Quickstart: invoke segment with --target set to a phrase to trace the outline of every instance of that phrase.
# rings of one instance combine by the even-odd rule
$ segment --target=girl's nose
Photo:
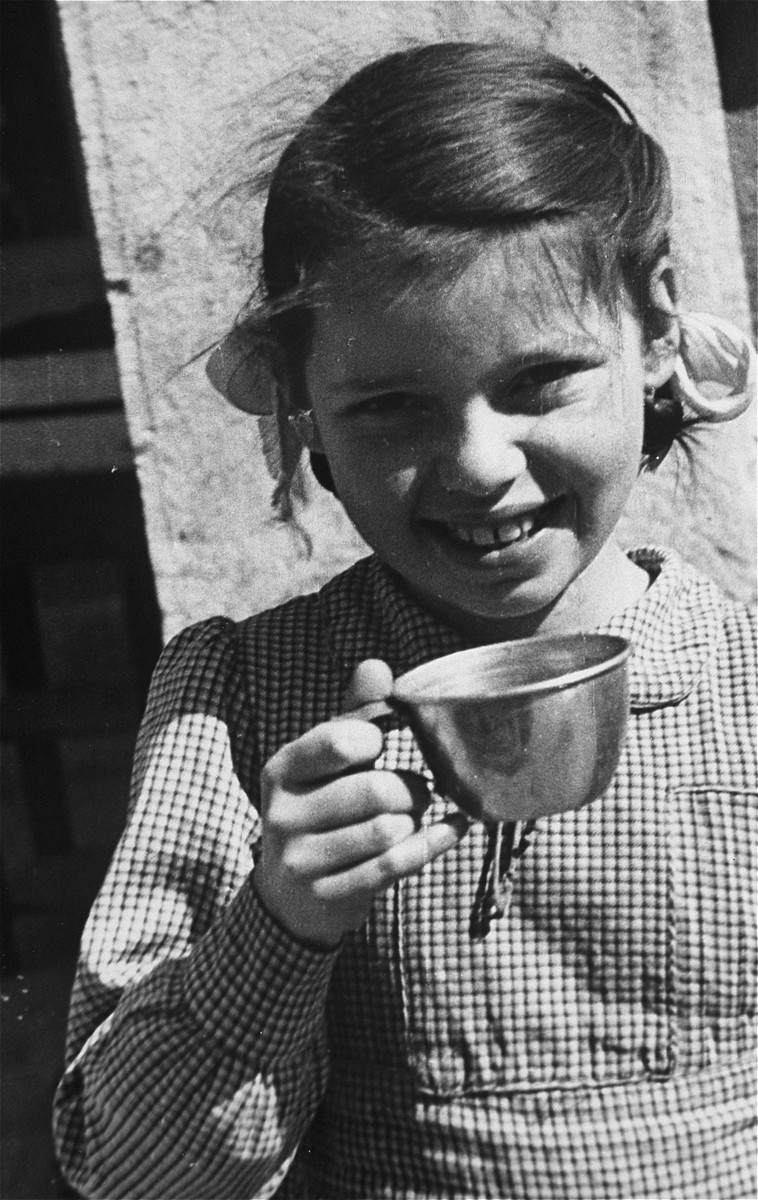
[[[502,490],[510,484],[527,469],[527,460],[523,445],[527,432],[525,418],[496,411],[485,400],[470,404],[454,431],[449,432],[445,445],[441,446],[437,464],[437,474],[445,491],[458,491],[478,496],[487,496]]]

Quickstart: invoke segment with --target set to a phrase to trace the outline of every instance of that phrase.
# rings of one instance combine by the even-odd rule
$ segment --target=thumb
[[[387,663],[379,659],[368,659],[358,664],[347,688],[344,700],[344,710],[348,712],[367,703],[384,699],[392,691],[393,677],[391,669]]]

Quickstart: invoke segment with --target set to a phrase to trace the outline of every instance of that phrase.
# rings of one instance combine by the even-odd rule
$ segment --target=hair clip
[[[242,328],[236,326],[212,352],[206,366],[206,374],[213,387],[227,400],[237,408],[258,416],[276,413],[277,406],[275,381],[270,371],[266,370],[259,354],[251,347],[249,334]]]
[[[602,79],[583,63],[578,63],[577,67],[582,76],[609,102],[614,106],[620,116],[625,119],[626,123],[634,127],[638,127],[638,122],[633,112],[619,94]]]

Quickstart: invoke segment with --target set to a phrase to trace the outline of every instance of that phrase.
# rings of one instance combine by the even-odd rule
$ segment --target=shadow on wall
[[[758,226],[758,67],[755,48],[758,43],[758,7],[753,0],[709,0],[709,10],[726,117],[729,150],[733,173],[753,323],[753,335],[758,341],[758,255],[756,233]]]
[[[160,619],[146,544],[141,503],[120,395],[108,305],[90,213],[54,3],[11,0],[0,7],[5,56],[2,75],[3,147],[2,234],[3,264],[0,527],[0,597],[2,777],[2,1142],[0,1194],[10,1200],[71,1196],[55,1166],[50,1129],[51,1096],[61,1070],[68,1000],[80,930],[123,824],[134,741],[149,677],[160,649]]]

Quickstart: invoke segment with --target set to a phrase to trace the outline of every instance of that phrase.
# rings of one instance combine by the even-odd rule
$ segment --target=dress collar
[[[650,546],[629,552],[629,557],[649,574],[651,582],[646,592],[631,606],[594,631],[625,637],[633,645],[629,669],[631,704],[634,709],[648,709],[679,703],[691,692],[712,653],[716,652],[726,602],[716,586],[684,563],[675,552]],[[328,585],[320,596],[332,656],[348,676],[360,658],[377,657],[386,659],[396,676],[434,658],[466,648],[472,644],[463,635],[442,623],[415,600],[398,576],[373,555]]]
[[[629,552],[629,558],[649,573],[652,582],[644,595],[634,604],[603,626],[602,631],[627,638],[633,644],[629,672],[632,709],[649,709],[678,703],[689,695],[713,654],[717,653],[722,635],[724,612],[727,602],[716,585],[686,564],[672,550],[646,547]]]

